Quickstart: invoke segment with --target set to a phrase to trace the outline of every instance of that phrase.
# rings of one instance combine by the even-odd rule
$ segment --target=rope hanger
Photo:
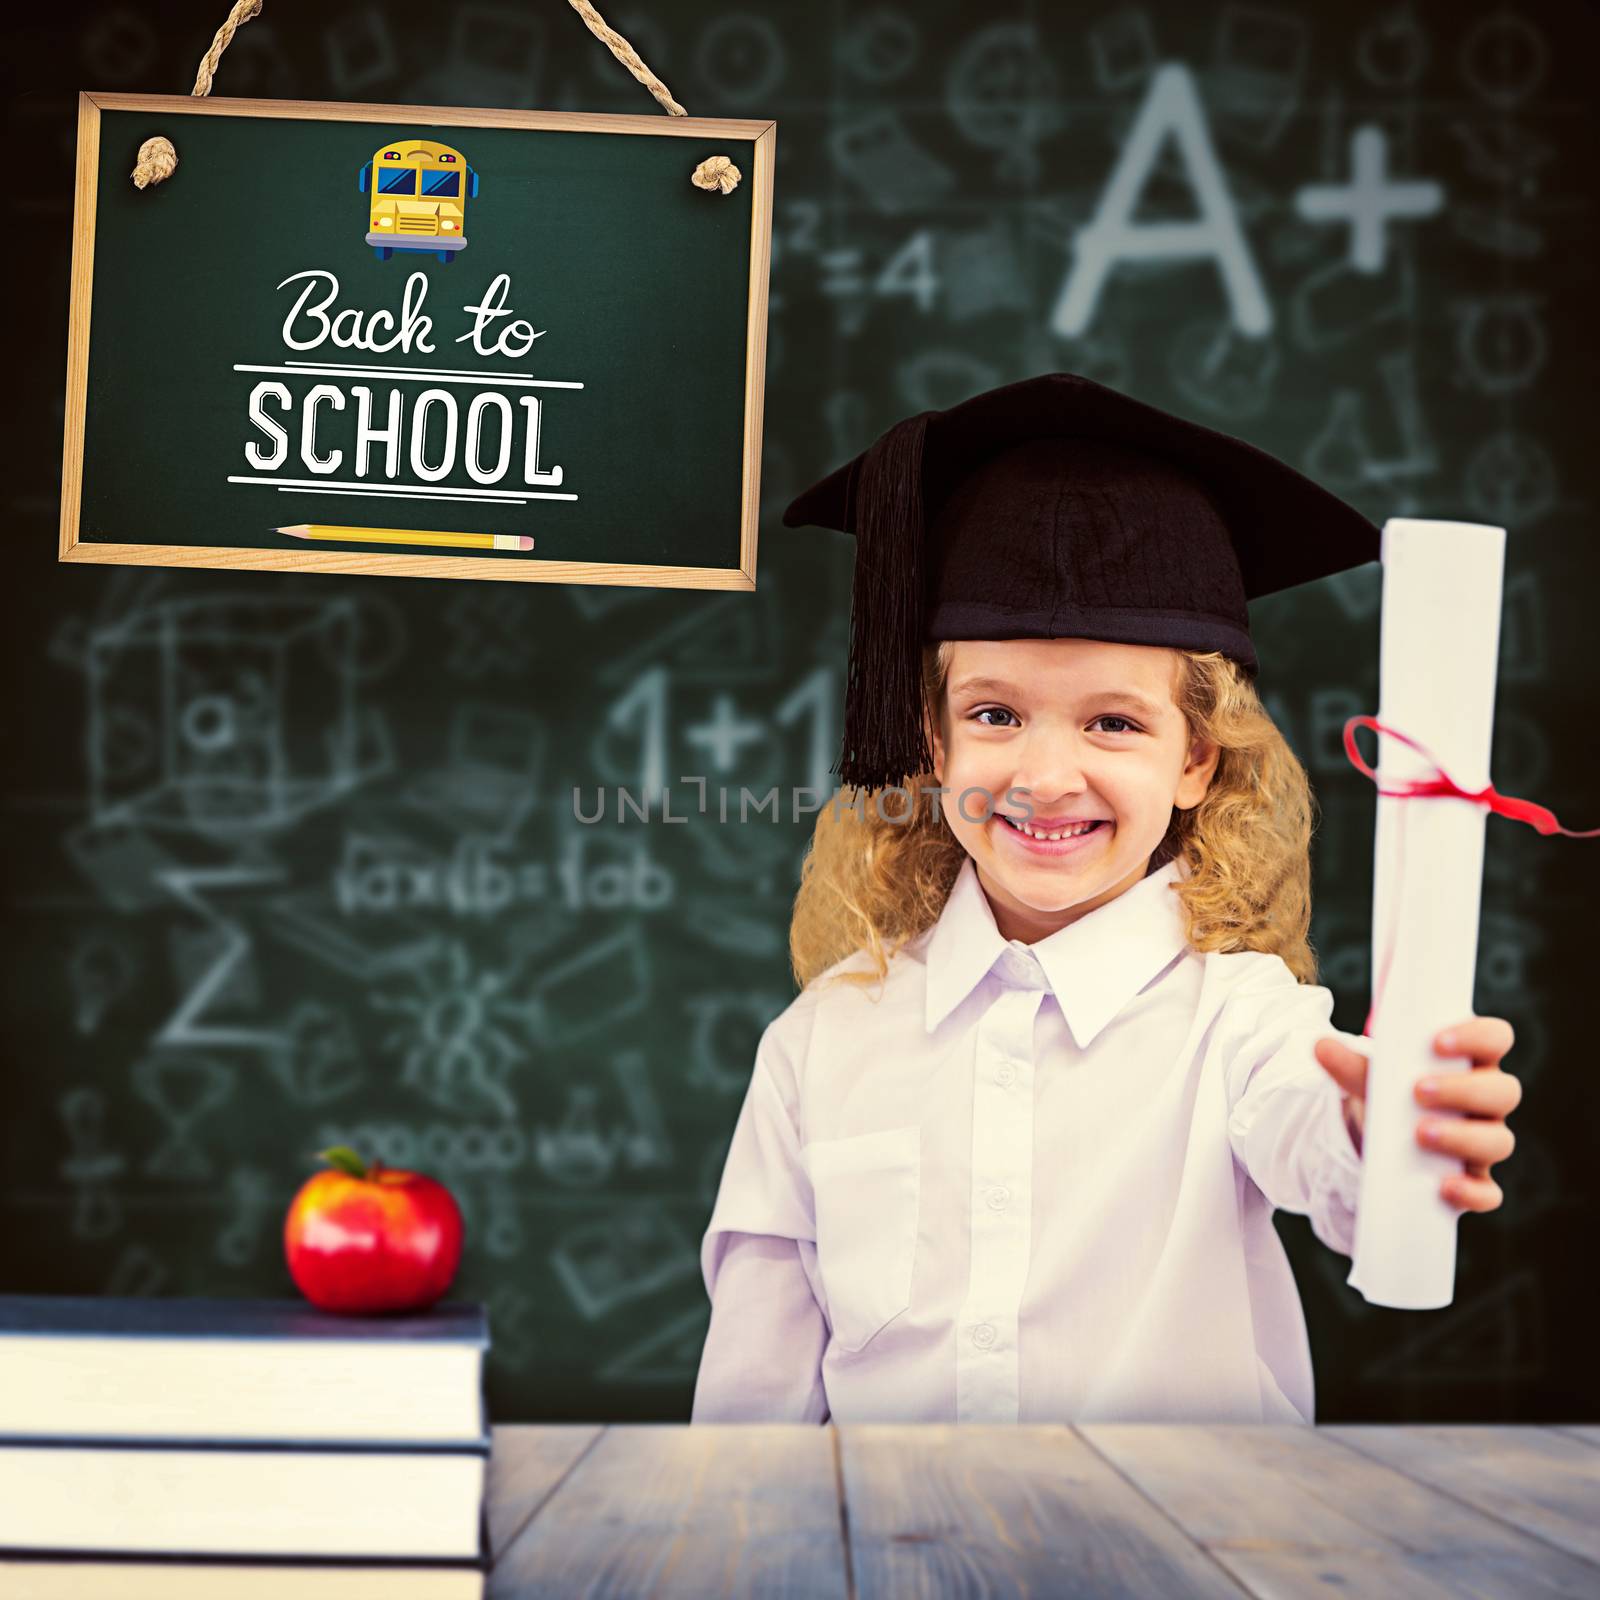
[[[672,116],[688,115],[624,37],[610,28],[588,0],[568,0],[589,29]],[[200,62],[192,92],[193,96],[209,96],[220,59],[240,26],[260,14],[265,0],[236,0]],[[173,142],[161,134],[142,141],[131,177],[138,189],[167,180],[179,162]],[[740,181],[741,173],[728,157],[717,155],[700,162],[691,175],[691,182],[698,188],[727,195]]]

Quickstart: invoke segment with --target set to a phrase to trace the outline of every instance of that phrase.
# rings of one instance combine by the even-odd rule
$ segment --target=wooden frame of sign
[[[569,113],[403,105],[80,92],[60,525],[59,559],[68,562],[348,573],[739,590],[755,589],[773,179],[776,129],[772,121],[646,115]],[[184,182],[182,119],[219,117],[296,119],[488,129],[678,136],[694,142],[699,160],[720,141],[753,140],[754,160],[741,172],[750,208],[747,311],[744,335],[743,443],[737,564],[725,566],[663,565],[644,562],[553,560],[536,557],[466,556],[359,548],[330,548],[289,540],[296,548],[116,542],[80,538],[102,121],[102,112],[153,112],[149,132],[167,130],[180,154],[180,167],[169,183]],[[692,161],[684,161],[676,178],[698,203],[711,209],[731,198],[691,188]],[[527,461],[538,460],[537,421]],[[159,186],[138,196],[142,201],[160,201]],[[152,451],[152,458],[165,467],[173,458]],[[193,330],[179,325],[170,331],[176,339]]]

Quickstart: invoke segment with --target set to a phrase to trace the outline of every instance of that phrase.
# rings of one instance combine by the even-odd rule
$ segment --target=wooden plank
[[[490,1581],[493,1600],[540,1594],[641,1594],[699,1600],[715,1596],[771,1597],[775,1600],[845,1600],[847,1588],[832,1429],[797,1425],[609,1426],[500,1555]]]
[[[1600,1564],[1600,1454],[1584,1443],[1543,1428],[1475,1426],[1401,1427],[1332,1427],[1323,1430],[1332,1438],[1400,1470],[1526,1532],[1596,1564]]]
[[[1331,1430],[1289,1426],[1209,1426],[1085,1425],[1076,1430],[1254,1595],[1322,1594],[1341,1584],[1356,1593],[1422,1597],[1479,1596],[1513,1600],[1538,1595],[1582,1600],[1596,1591],[1594,1568],[1544,1544],[1328,1437]]]
[[[495,1426],[486,1495],[488,1508],[491,1550],[497,1558],[547,1496],[603,1431],[592,1425],[549,1425],[541,1426]]]
[[[1338,1593],[1389,1600],[1552,1600],[1594,1600],[1594,1569],[1546,1548],[1544,1554],[1577,1570],[1557,1570],[1505,1555],[1407,1556],[1281,1547],[1259,1551],[1229,1546],[1216,1553],[1259,1600],[1325,1600]]]
[[[1081,1425],[1077,1431],[1201,1544],[1245,1540],[1367,1551],[1501,1549],[1516,1535],[1372,1459],[1338,1447],[1325,1430],[1293,1425],[1117,1425]]]
[[[1578,1439],[1600,1450],[1600,1426],[1570,1425],[1558,1425],[1555,1431]]]
[[[903,1596],[1050,1595],[1227,1597],[1238,1600],[1239,1587],[1068,1428],[1043,1425],[1018,1426],[846,1424],[838,1427],[853,1574],[860,1600]]]

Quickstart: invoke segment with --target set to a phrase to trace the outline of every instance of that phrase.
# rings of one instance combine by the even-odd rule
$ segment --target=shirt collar
[[[1083,1049],[1151,978],[1187,946],[1186,926],[1176,893],[1170,888],[1182,875],[1182,863],[1173,860],[1101,907],[1028,947],[1037,957],[1079,1048]],[[999,931],[970,855],[964,862],[926,947],[925,1027],[930,1034],[960,1005],[1010,947]]]

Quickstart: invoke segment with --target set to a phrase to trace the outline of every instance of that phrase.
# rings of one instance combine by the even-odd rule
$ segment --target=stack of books
[[[327,1315],[299,1301],[0,1296],[0,1595],[14,1600],[433,1600],[482,1600],[488,1563],[486,1484],[490,1438],[481,1385],[488,1323],[482,1306],[444,1303],[416,1316],[352,1317]]]

